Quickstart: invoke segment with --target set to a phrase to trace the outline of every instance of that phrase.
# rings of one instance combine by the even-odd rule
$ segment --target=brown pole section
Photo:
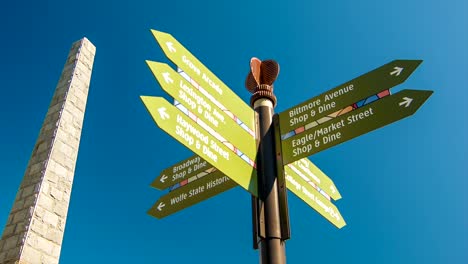
[[[272,124],[274,111],[273,106],[273,101],[268,98],[259,98],[253,102],[254,109],[258,114],[258,119],[256,123],[258,124],[259,147],[257,159],[257,169],[259,193],[257,210],[257,214],[259,221],[260,229],[264,229],[264,232],[259,232],[260,263],[263,264],[281,264],[286,263],[285,254],[285,245],[281,235],[281,223],[279,206],[277,174],[274,128]]]

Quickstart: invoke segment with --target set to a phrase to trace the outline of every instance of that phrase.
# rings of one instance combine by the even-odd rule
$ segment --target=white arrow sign
[[[176,52],[176,49],[174,47],[172,42],[166,42],[166,44],[170,52]]]
[[[394,67],[394,71],[389,74],[392,75],[399,76],[401,73],[403,69],[404,68],[398,67]]]
[[[410,105],[413,100],[412,98],[407,97],[403,97],[404,102],[403,100],[401,103],[400,101],[399,106],[405,105],[405,108],[409,106],[410,106]]]
[[[166,108],[164,107],[160,107],[162,108],[158,108],[158,111],[160,115],[163,120],[170,118],[169,114],[166,113]]]
[[[166,72],[162,74],[166,83],[172,83],[174,82],[170,77],[170,73],[168,72]]]
[[[160,179],[160,180],[163,184],[168,177],[165,175],[163,175]]]
[[[165,207],[165,204],[161,202],[158,206],[157,209],[160,211],[162,211],[162,208]]]

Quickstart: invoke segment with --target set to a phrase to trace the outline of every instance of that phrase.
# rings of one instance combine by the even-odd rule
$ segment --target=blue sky
[[[145,213],[159,197],[166,193],[148,187],[160,171],[192,155],[190,151],[167,135],[156,126],[139,99],[139,95],[168,96],[164,93],[145,64],[146,59],[169,63],[151,34],[151,28],[172,34],[247,103],[251,96],[243,86],[251,57],[277,60],[282,68],[274,89],[278,99],[277,113],[395,59],[423,59],[423,63],[406,82],[394,88],[392,93],[404,89],[434,90],[433,96],[411,117],[309,157],[334,181],[343,198],[335,203],[348,224],[342,230],[337,229],[307,205],[290,193],[289,201],[292,238],[285,244],[288,263],[462,263],[468,261],[467,135],[468,65],[468,3],[463,0],[439,1],[365,1],[141,1],[82,1],[78,2],[56,1],[10,1],[3,4],[0,13],[1,33],[0,166],[3,170],[0,183],[0,225],[3,229],[71,44],[85,35],[97,49],[69,212],[60,263],[256,263],[259,255],[251,246],[250,195],[239,187],[161,220],[149,216]]]

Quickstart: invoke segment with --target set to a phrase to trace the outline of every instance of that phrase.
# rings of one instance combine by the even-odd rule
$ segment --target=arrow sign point
[[[165,175],[163,175],[160,180],[162,183],[165,183],[165,181],[168,177]]]
[[[336,193],[336,189],[332,186],[330,186],[330,188],[333,194]]]
[[[165,205],[162,201],[157,207],[158,211],[162,211],[162,208],[166,206]]]
[[[403,101],[399,103],[399,106],[405,105],[405,108],[409,106],[410,106],[410,105],[413,100],[412,98],[407,97],[403,97]]]
[[[170,52],[176,52],[176,49],[174,47],[172,42],[166,42],[166,45]]]
[[[399,76],[403,70],[403,68],[401,67],[394,67],[394,71],[393,71],[389,74],[392,75]]]
[[[158,108],[158,113],[159,111],[160,116],[162,119],[163,120],[170,118],[169,114],[166,113],[166,108],[164,107],[160,107],[162,108]]]
[[[172,83],[174,82],[170,77],[170,73],[168,72],[166,72],[162,74],[166,83]]]

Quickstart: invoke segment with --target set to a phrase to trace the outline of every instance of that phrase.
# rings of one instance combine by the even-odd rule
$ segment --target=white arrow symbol
[[[162,211],[162,208],[166,206],[165,205],[162,201],[158,206],[158,208],[157,206],[158,211]]]
[[[403,69],[404,68],[398,67],[394,67],[394,71],[389,74],[392,75],[399,76]]]
[[[176,52],[176,50],[173,46],[173,43],[171,42],[166,42],[166,44],[170,52]]]
[[[170,73],[168,72],[166,72],[162,74],[167,84],[168,83],[172,83],[174,82],[170,77]]]
[[[160,180],[163,184],[168,177],[165,175],[163,175]]]
[[[399,106],[405,105],[405,108],[409,106],[413,100],[412,98],[404,97],[402,102],[399,103]]]
[[[166,109],[165,107],[162,107],[158,109],[158,111],[162,119],[165,120],[166,118],[170,118],[170,117],[166,112],[165,113]]]
[[[336,192],[336,188],[335,190],[334,186],[330,186],[330,188],[333,194]]]

